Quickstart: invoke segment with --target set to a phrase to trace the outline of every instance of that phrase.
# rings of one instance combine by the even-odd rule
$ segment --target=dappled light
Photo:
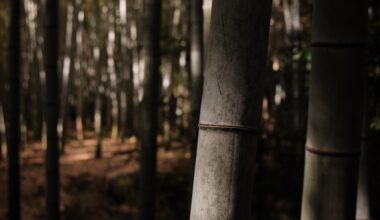
[[[125,219],[148,220],[323,220],[380,219],[380,162],[380,43],[380,1],[334,0],[116,0],[0,0],[0,220],[118,220]]]

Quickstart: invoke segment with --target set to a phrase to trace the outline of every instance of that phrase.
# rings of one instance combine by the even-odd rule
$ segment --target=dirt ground
[[[131,140],[122,143],[106,139],[103,143],[103,158],[99,159],[94,159],[96,142],[93,138],[82,142],[72,141],[67,144],[66,152],[60,159],[61,204],[60,208],[63,220],[80,220],[84,219],[101,220],[117,220],[135,216],[137,212],[137,206],[139,158],[135,142]],[[169,151],[159,147],[158,155],[157,214],[159,219],[186,219],[189,207],[189,182],[190,154],[187,148],[181,143],[175,143]],[[39,143],[26,145],[21,154],[21,179],[22,201],[22,219],[27,220],[44,220],[45,204],[45,184],[44,151]],[[6,184],[6,161],[1,161],[0,166],[0,220],[6,220]]]
[[[134,139],[122,143],[108,139],[104,140],[102,159],[94,159],[96,142],[93,138],[82,141],[72,141],[67,144],[66,152],[61,158],[61,180],[61,212],[62,220],[115,220],[136,219],[137,209],[139,154]],[[259,141],[254,189],[253,214],[255,220],[290,220],[299,219],[300,214],[303,172],[303,144],[272,137],[268,139]],[[190,208],[190,154],[187,144],[175,141],[169,150],[161,144],[158,151],[158,168],[156,212],[158,220],[188,220]],[[44,151],[38,142],[24,147],[21,156],[22,214],[23,220],[45,220],[45,186]],[[0,220],[7,220],[6,215],[6,176],[6,161],[0,161]],[[374,158],[371,166],[375,175],[371,176],[374,185],[371,195],[379,195],[380,167]],[[380,155],[380,148],[372,148],[370,155]],[[374,199],[372,205],[378,208],[379,201]],[[377,208],[372,209],[377,212]]]

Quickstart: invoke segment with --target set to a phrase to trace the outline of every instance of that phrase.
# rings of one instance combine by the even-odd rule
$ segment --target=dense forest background
[[[63,219],[77,220],[88,219],[124,219],[138,214],[139,140],[143,126],[138,119],[142,113],[141,103],[144,93],[150,92],[144,88],[144,29],[143,25],[144,5],[142,0],[61,0],[59,10],[59,98],[60,108],[58,120],[58,130],[60,153],[61,198],[60,211]],[[269,39],[268,59],[265,76],[263,107],[255,175],[255,192],[253,207],[255,219],[276,220],[298,219],[300,214],[310,72],[311,68],[311,13],[314,6],[310,0],[273,0]],[[190,0],[162,0],[160,35],[160,72],[157,84],[159,92],[158,110],[157,197],[157,219],[188,219],[190,209],[193,166],[191,132],[193,128],[192,96],[195,92],[191,71],[191,19]],[[46,149],[47,131],[45,100],[46,88],[46,77],[44,63],[44,39],[43,26],[46,0],[23,0],[21,12],[21,74],[20,83],[21,195],[23,219],[29,220],[45,219],[45,185],[44,154]],[[366,101],[368,137],[368,167],[370,191],[370,207],[374,219],[380,219],[380,164],[378,160],[380,153],[380,7],[378,0],[370,0],[368,9],[369,25],[367,83]],[[12,98],[9,89],[8,53],[10,8],[9,1],[0,1],[0,210],[0,220],[7,217],[7,190],[6,125],[8,118],[5,111]],[[207,54],[207,41],[210,19],[212,0],[203,0],[205,54]]]

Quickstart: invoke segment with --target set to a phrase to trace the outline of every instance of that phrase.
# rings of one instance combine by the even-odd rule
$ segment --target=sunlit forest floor
[[[96,142],[93,137],[82,141],[68,141],[66,152],[61,158],[61,211],[63,220],[108,220],[135,219],[137,212],[138,179],[139,163],[139,152],[133,139],[127,140],[123,143],[109,139],[103,140],[103,159],[94,159]],[[253,207],[255,219],[262,220],[288,220],[299,219],[299,214],[302,189],[303,163],[303,142],[297,143],[274,137],[260,141],[257,157],[258,165],[256,170],[255,193]],[[158,151],[157,215],[158,220],[181,220],[188,219],[190,200],[189,196],[190,162],[190,153],[186,143],[175,141],[168,150],[162,143]],[[23,220],[45,220],[44,199],[45,190],[44,151],[39,143],[25,145],[21,155],[22,207]],[[6,220],[6,161],[1,161],[0,166],[0,220]]]
[[[116,220],[128,217],[133,218],[137,213],[138,174],[139,166],[139,156],[135,141],[129,139],[123,143],[113,141],[106,138],[103,143],[103,159],[95,159],[95,153],[96,139],[87,139],[83,141],[68,141],[65,154],[61,158],[61,204],[62,220],[81,220],[87,219],[98,220]],[[190,154],[186,144],[179,142],[173,142],[169,150],[161,145],[158,151],[158,160],[157,211],[158,219],[167,220],[188,219],[190,200],[189,196],[190,162]],[[289,161],[276,159],[272,153],[271,148],[264,148],[267,150],[259,152],[260,164],[257,168],[256,194],[254,208],[259,219],[289,219],[298,213],[292,211],[298,207],[291,201],[298,184],[294,184],[294,178],[283,179],[289,169]],[[22,207],[23,220],[44,220],[44,203],[45,185],[44,152],[39,142],[25,146],[21,155]],[[0,191],[1,196],[0,206],[0,219],[6,219],[6,175],[1,175]],[[2,161],[0,167],[2,174],[6,173],[6,163]],[[283,192],[283,184],[294,186]],[[278,150],[278,154],[289,153],[285,148],[284,152]]]
[[[137,211],[138,173],[139,168],[138,157],[138,151],[133,141],[127,141],[123,143],[113,141],[109,139],[104,140],[103,153],[102,159],[94,159],[96,142],[95,138],[81,141],[71,141],[67,144],[66,153],[61,158],[61,205],[62,219],[79,220],[89,219],[96,220],[102,220],[123,219],[135,216]],[[181,143],[173,143],[170,150],[161,147],[158,152],[158,174],[157,199],[158,219],[185,219],[188,212],[186,210],[190,201],[188,196],[189,182],[189,160],[190,156],[188,151]],[[44,219],[44,203],[45,185],[44,152],[39,143],[26,146],[21,155],[22,206],[23,220],[35,220]],[[5,219],[6,211],[6,168],[5,162],[1,162],[0,205],[0,220]]]

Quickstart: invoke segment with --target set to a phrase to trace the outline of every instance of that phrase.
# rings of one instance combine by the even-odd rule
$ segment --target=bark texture
[[[212,8],[211,27],[208,45],[204,85],[200,117],[200,125],[191,210],[191,220],[217,220],[224,219],[235,220],[248,219],[251,215],[251,203],[255,152],[257,145],[258,128],[260,123],[262,96],[262,76],[265,70],[269,23],[271,7],[271,1],[265,0],[236,0],[232,1],[214,0]]]
[[[312,40],[312,71],[310,81],[310,93],[307,134],[304,183],[301,220],[355,220],[355,210],[360,144],[362,113],[362,103],[364,79],[364,71],[366,51],[365,47],[366,39],[367,8],[365,1],[319,0],[314,2]]]
[[[143,40],[145,68],[143,86],[143,97],[141,102],[140,115],[140,132],[141,152],[140,160],[141,168],[140,172],[139,199],[139,220],[155,220],[156,180],[156,155],[157,147],[156,138],[157,134],[158,112],[159,84],[159,74],[160,54],[159,50],[160,28],[160,20],[161,0],[145,0],[143,21],[144,23],[144,36]]]

